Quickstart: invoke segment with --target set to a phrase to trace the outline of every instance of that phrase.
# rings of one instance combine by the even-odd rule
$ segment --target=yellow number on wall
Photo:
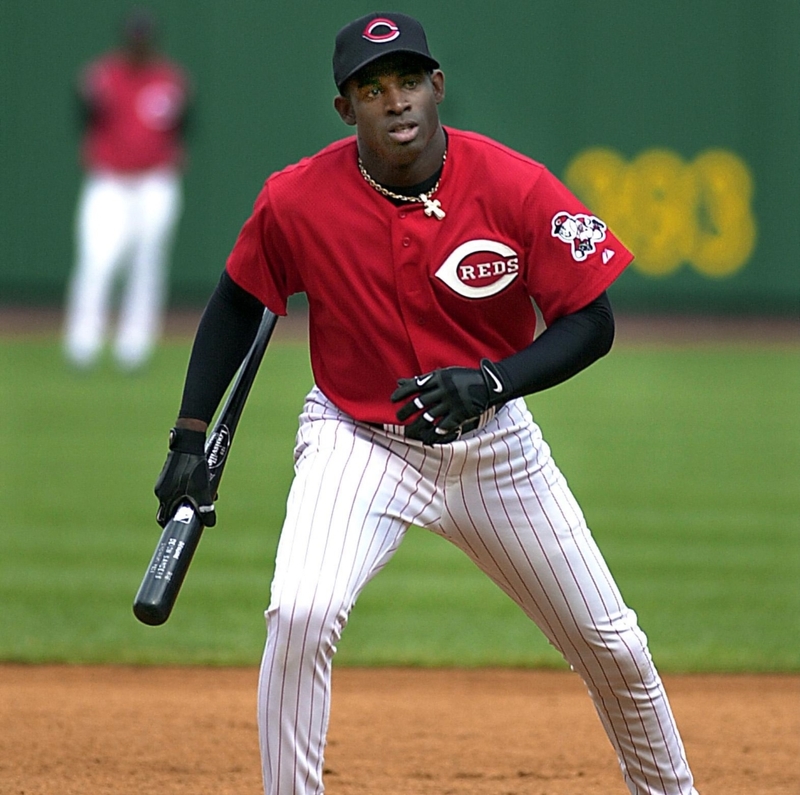
[[[742,160],[730,151],[708,150],[688,164],[677,154],[665,149],[646,150],[630,163],[614,150],[595,147],[580,154],[569,164],[564,181],[593,212],[600,216],[635,254],[634,268],[650,276],[663,276],[674,272],[685,262],[708,277],[724,277],[742,268],[751,256],[756,241],[756,225],[751,208],[753,185],[749,170]]]

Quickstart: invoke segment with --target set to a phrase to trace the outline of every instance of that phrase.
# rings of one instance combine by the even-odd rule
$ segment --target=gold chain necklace
[[[376,182],[366,170],[360,157],[358,159],[358,166],[361,174],[365,180],[370,186],[383,195],[389,198],[401,201],[423,204],[425,214],[429,217],[435,216],[439,220],[445,219],[446,212],[441,208],[440,200],[434,200],[431,198],[439,187],[441,180],[441,176],[434,186],[426,193],[422,193],[417,196],[407,196],[393,192]],[[448,153],[445,150],[442,160],[442,166],[443,168]]]

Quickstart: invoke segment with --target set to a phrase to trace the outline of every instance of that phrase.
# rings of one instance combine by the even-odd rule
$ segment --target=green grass
[[[65,369],[55,340],[0,341],[2,519],[0,535],[0,661],[254,664],[260,658],[273,558],[292,472],[291,451],[301,399],[311,383],[305,344],[283,342],[271,345],[242,420],[218,502],[219,525],[205,534],[171,619],[159,628],[137,623],[130,606],[158,536],[152,485],[164,459],[167,433],[177,409],[188,351],[185,340],[166,343],[145,375],[126,377],[107,366],[82,377]],[[800,671],[800,349],[732,346],[656,349],[618,346],[611,356],[572,381],[529,400],[630,605],[637,611],[661,671]],[[560,666],[562,661],[515,606],[445,541],[413,528],[397,555],[364,592],[339,645],[338,664],[481,665]]]

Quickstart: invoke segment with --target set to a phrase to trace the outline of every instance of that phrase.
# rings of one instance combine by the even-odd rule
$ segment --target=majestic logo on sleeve
[[[595,216],[581,213],[574,215],[563,211],[558,213],[553,217],[551,235],[570,245],[573,258],[577,261],[581,262],[596,251],[596,243],[605,240],[607,226]]]
[[[484,298],[497,294],[510,285],[519,274],[519,256],[512,248],[500,242],[486,239],[475,239],[459,245],[446,259],[434,275],[458,294],[464,297],[474,299]]]

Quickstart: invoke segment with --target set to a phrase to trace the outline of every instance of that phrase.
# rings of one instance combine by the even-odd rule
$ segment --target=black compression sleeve
[[[236,284],[224,271],[202,315],[194,341],[185,381],[179,417],[198,419],[209,424],[232,379],[252,344],[263,314],[264,307],[259,300]]]
[[[612,309],[606,292],[577,312],[562,317],[553,322],[544,332],[525,349],[497,363],[502,378],[511,397],[519,397],[546,389],[567,380],[606,354],[610,350],[614,336],[614,321]]]

